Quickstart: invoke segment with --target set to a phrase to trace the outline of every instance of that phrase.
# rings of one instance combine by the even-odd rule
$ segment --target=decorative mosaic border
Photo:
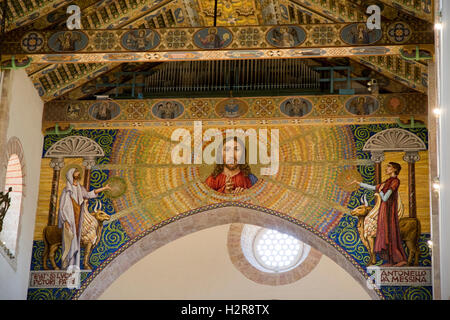
[[[300,25],[220,27],[190,28],[136,29],[100,30],[48,31],[34,30],[4,35],[0,49],[5,55],[32,55],[34,63],[99,62],[137,61],[203,60],[220,59],[253,59],[271,57],[340,56],[390,54],[399,54],[402,45],[420,45],[433,44],[433,30],[416,30],[403,21],[397,21],[394,23],[381,25],[384,32],[378,29],[368,30],[365,23],[316,24]]]
[[[43,129],[59,124],[72,125],[77,128],[113,127],[117,128],[130,127],[134,128],[150,126],[192,126],[192,121],[203,120],[205,125],[210,121],[217,126],[276,124],[304,124],[325,123],[336,124],[388,122],[395,122],[398,117],[407,118],[412,117],[423,119],[427,114],[427,96],[419,93],[410,93],[406,94],[355,95],[331,95],[226,98],[193,98],[129,100],[95,100],[53,101],[45,104],[43,120]],[[103,105],[110,110],[108,114],[100,115],[98,108]],[[298,104],[298,110],[286,109],[287,101],[293,105]],[[170,103],[171,112],[156,108]],[[226,105],[234,106],[236,110],[227,112]]]

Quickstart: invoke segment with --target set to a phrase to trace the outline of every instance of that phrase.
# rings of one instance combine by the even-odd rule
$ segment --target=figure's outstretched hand
[[[111,190],[111,186],[110,188],[109,184],[107,184],[103,187],[99,188],[94,191],[95,193],[96,194],[97,194],[106,190]]]

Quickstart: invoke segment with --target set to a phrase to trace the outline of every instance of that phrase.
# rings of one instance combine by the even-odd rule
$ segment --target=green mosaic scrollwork
[[[122,227],[119,221],[117,220],[107,224],[103,227],[102,235],[98,245],[94,249],[92,253],[89,261],[94,269],[100,265],[108,256],[119,248],[129,240],[129,238]]]
[[[329,233],[328,237],[339,245],[343,248],[364,268],[365,268],[370,259],[369,253],[367,249],[361,241],[357,228],[358,219],[349,215],[345,215],[341,220],[336,228],[335,228]]]

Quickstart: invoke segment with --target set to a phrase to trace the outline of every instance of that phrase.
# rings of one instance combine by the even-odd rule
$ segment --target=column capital
[[[50,167],[54,169],[55,170],[61,170],[64,166],[64,158],[52,158],[50,163]]]
[[[96,164],[96,159],[94,158],[84,158],[82,164],[86,169],[91,170]]]
[[[409,163],[414,163],[420,160],[420,155],[419,157],[418,151],[406,151],[404,156],[403,159],[405,161]]]
[[[371,160],[375,162],[376,163],[381,163],[385,159],[383,151],[371,151]]]

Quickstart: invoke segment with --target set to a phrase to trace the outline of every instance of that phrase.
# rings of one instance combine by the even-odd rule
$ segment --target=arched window
[[[7,255],[9,259],[15,260],[17,253],[18,234],[19,230],[22,207],[22,201],[24,189],[24,174],[23,151],[19,140],[14,137],[9,140],[7,144],[7,152],[6,157],[7,161],[6,166],[6,173],[4,183],[4,188],[3,192],[6,193],[11,188],[12,190],[9,194],[11,200],[9,209],[7,211],[3,221],[3,227],[0,233],[0,247],[4,250],[0,250]]]

